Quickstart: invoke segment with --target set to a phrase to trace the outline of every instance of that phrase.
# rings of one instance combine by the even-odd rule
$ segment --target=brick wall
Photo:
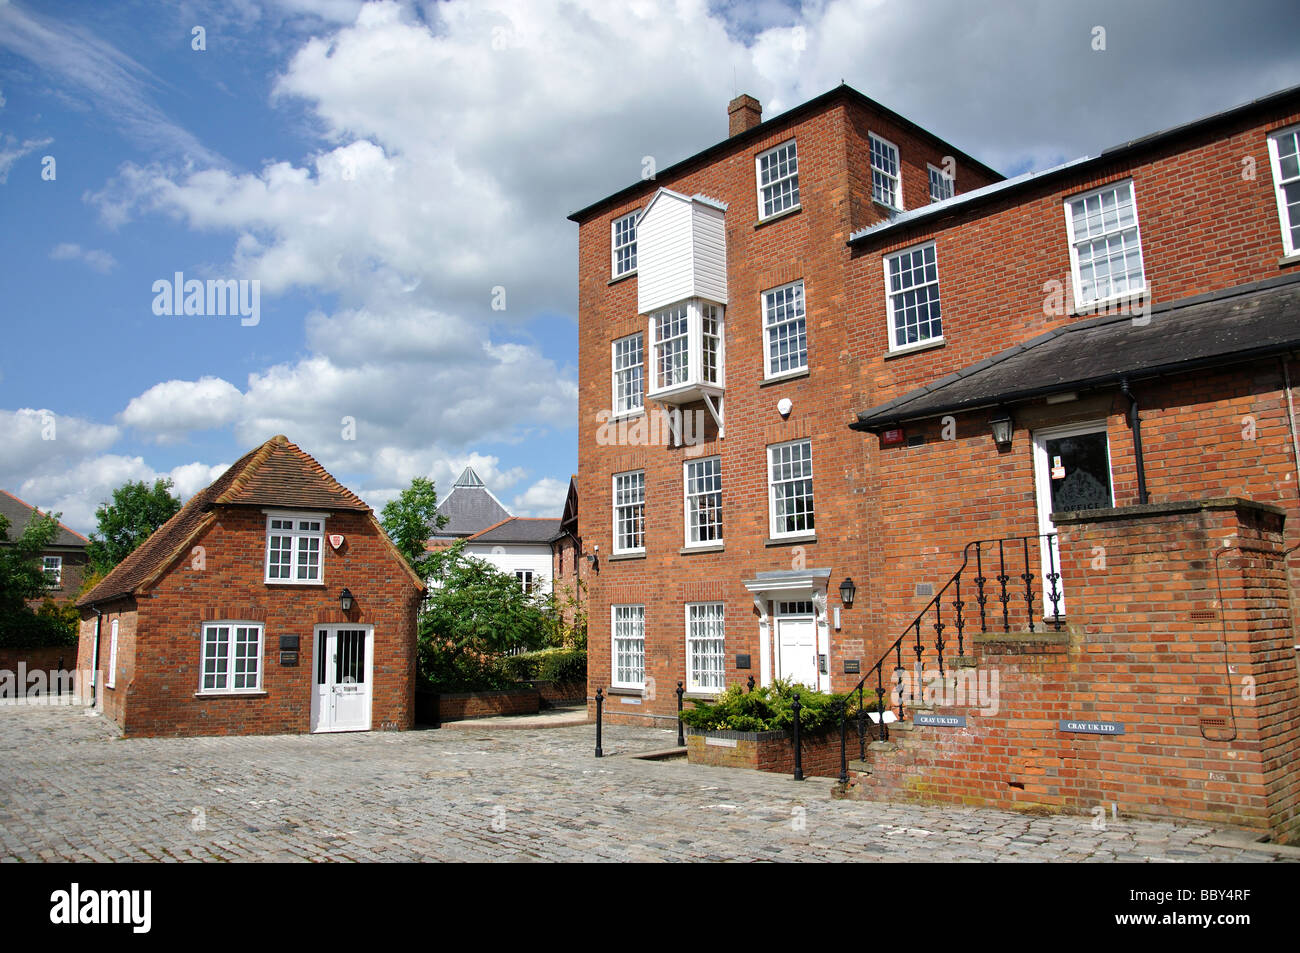
[[[540,706],[540,693],[534,688],[517,688],[505,690],[469,693],[441,693],[436,696],[437,711],[440,721],[453,721],[503,715],[514,715],[537,714]]]
[[[717,731],[688,731],[686,736],[688,763],[714,766],[747,768],[794,776],[794,751],[792,733],[784,731],[751,732]],[[838,729],[801,737],[802,770],[805,776],[832,777],[838,778],[840,774],[840,745]],[[857,757],[856,734],[851,732],[852,738],[848,758]]]
[[[1099,511],[1070,518],[1061,557],[1070,585],[1071,625],[1066,633],[974,638],[971,651],[980,670],[999,673],[998,711],[991,714],[938,704],[935,713],[967,716],[964,729],[914,727],[891,734],[896,750],[877,747],[870,754],[871,773],[857,779],[853,795],[1088,813],[1114,804],[1121,815],[1176,817],[1252,828],[1294,839],[1300,832],[1300,725],[1295,718],[1300,688],[1287,605],[1290,592],[1283,555],[1280,511],[1238,501]],[[1059,731],[1062,718],[1124,723],[1123,735],[1103,736]]]
[[[120,618],[117,687],[103,691],[105,712],[130,735],[195,735],[305,732],[310,730],[315,625],[332,622],[374,626],[371,726],[374,730],[412,727],[415,662],[415,614],[420,594],[366,513],[336,512],[326,521],[326,533],[341,533],[347,539],[339,553],[325,546],[322,560],[324,585],[268,585],[263,581],[267,518],[260,508],[222,508],[218,519],[194,545],[202,547],[202,559],[184,553],[135,605],[104,613],[100,650],[101,666],[108,667],[110,619]],[[263,623],[263,692],[250,696],[218,695],[199,697],[202,622],[216,620],[250,621]],[[95,618],[87,612],[81,626],[80,666],[90,668]],[[299,636],[298,665],[280,664],[279,640],[282,635]],[[339,590],[346,585],[356,597],[354,607],[346,617],[339,608]]]

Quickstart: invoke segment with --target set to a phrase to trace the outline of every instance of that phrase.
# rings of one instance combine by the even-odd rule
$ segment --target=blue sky
[[[738,89],[760,97],[767,117],[846,81],[1009,175],[1061,161],[1300,82],[1300,16],[1293,4],[1095,3],[894,4],[849,0],[804,4],[615,3],[601,0],[447,3],[286,0],[161,3],[0,0],[0,447],[0,485],[89,532],[95,506],[124,480],[171,476],[184,496],[204,486],[243,451],[282,431],[378,508],[417,475],[432,475],[443,489],[467,463],[520,515],[558,514],[580,434],[576,396],[576,229],[564,215],[638,178],[644,155],[664,166],[725,136],[725,104]],[[179,272],[188,278],[260,281],[260,321],[251,327],[230,316],[153,314],[154,282]],[[1106,50],[1091,49],[1095,26],[1106,27]],[[492,308],[495,289],[504,289],[505,310]]]

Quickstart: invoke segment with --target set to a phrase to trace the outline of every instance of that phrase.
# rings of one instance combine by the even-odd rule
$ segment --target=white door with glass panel
[[[317,627],[314,640],[314,693],[312,701],[312,730],[320,732],[369,730],[371,719],[373,660],[373,628],[353,625]]]
[[[776,620],[777,638],[776,672],[779,678],[805,685],[815,690],[819,685],[816,625],[811,602],[806,603],[779,603],[779,615]],[[806,609],[807,615],[801,614]]]
[[[1113,487],[1105,420],[1090,423],[1044,429],[1034,432],[1035,473],[1040,534],[1054,534],[1055,528],[1050,513],[1112,507],[1113,503]],[[1053,535],[1049,546],[1041,546],[1042,616],[1051,618],[1054,610],[1049,573],[1060,573],[1059,542]],[[1065,614],[1063,580],[1057,579],[1059,613]]]

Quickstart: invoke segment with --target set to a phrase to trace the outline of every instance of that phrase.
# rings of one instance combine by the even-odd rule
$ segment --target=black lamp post
[[[345,587],[340,594],[340,605],[342,613],[348,613],[352,608],[354,600],[352,594],[349,589]]]
[[[852,606],[856,593],[856,586],[850,576],[846,577],[839,586],[841,601],[844,607],[848,608]]]
[[[1009,413],[1002,411],[993,416],[989,422],[993,438],[999,451],[1005,451],[1011,448],[1013,430],[1013,422]]]

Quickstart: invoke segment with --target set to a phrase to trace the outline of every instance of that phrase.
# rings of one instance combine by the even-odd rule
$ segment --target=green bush
[[[797,692],[801,704],[800,719],[801,731],[814,732],[839,724],[841,705],[846,705],[846,714],[853,715],[857,713],[857,696],[824,693],[782,680],[776,680],[771,686],[755,688],[752,692],[737,684],[730,686],[713,704],[694,701],[695,708],[682,711],[681,720],[689,726],[702,730],[764,731],[775,730],[789,730],[793,725],[793,699]],[[866,692],[863,701],[868,710],[872,710],[876,700],[874,692]]]
[[[451,692],[489,691],[510,688],[516,680],[506,671],[501,658],[482,656],[454,650],[445,645],[427,640],[420,643],[418,649],[419,687],[432,691]]]
[[[60,605],[48,599],[34,612],[29,610],[11,613],[0,619],[0,648],[75,647],[78,642],[78,610],[68,605]]]
[[[502,668],[514,681],[551,681],[555,682],[586,681],[587,653],[585,649],[573,649],[553,648],[502,658]]]

